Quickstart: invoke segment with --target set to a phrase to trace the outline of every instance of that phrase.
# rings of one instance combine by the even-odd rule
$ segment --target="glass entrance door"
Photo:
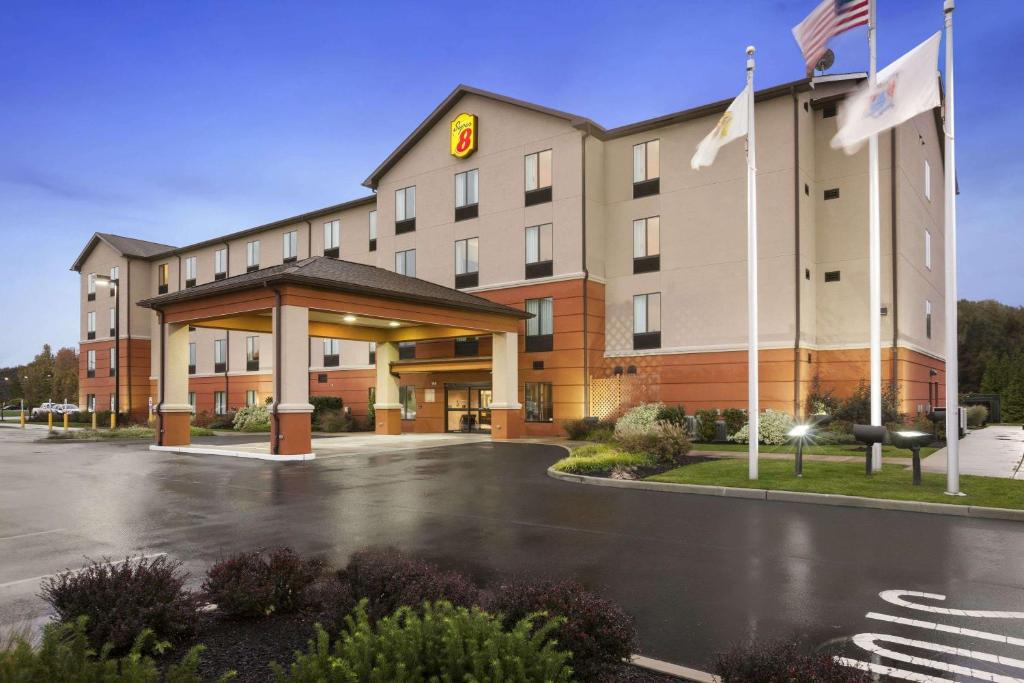
[[[491,431],[491,411],[492,393],[490,384],[445,384],[446,404],[446,431],[451,432],[479,433]]]

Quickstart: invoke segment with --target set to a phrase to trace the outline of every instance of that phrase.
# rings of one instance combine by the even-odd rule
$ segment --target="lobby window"
[[[109,310],[109,336],[114,338],[116,331],[116,308],[112,307]]]
[[[214,391],[214,411],[216,415],[225,415],[227,412],[226,392],[222,391]]]
[[[931,171],[929,162],[925,159],[924,164],[924,192],[925,198],[929,201],[931,201]]]
[[[214,371],[218,373],[222,373],[226,371],[227,364],[226,361],[226,339],[218,339],[214,341]]]
[[[399,400],[401,407],[401,419],[406,420],[414,420],[416,417],[415,386],[399,386]]]
[[[552,403],[552,383],[536,383],[526,382],[525,387],[525,399],[524,404],[526,422],[553,422]]]
[[[324,236],[324,256],[338,258],[339,254],[340,236],[340,220],[336,219],[323,224]]]
[[[660,193],[660,140],[653,140],[633,146],[633,197],[637,198]]]
[[[553,247],[552,224],[546,224],[527,227],[525,231],[525,278],[528,279],[551,276],[553,272]]]
[[[214,252],[214,280],[220,280],[225,279],[228,275],[228,259],[227,248],[222,248]]]
[[[368,218],[369,251],[376,251],[377,245],[377,210],[369,211]]]
[[[283,262],[288,263],[297,260],[298,248],[297,240],[298,232],[294,230],[282,234],[282,246]]]
[[[376,342],[368,342],[368,365],[376,365]]]
[[[932,337],[932,304],[930,300],[925,300],[925,327],[926,337],[931,340]]]
[[[115,376],[117,372],[117,351],[115,347],[111,347],[109,351],[109,376]]]
[[[401,251],[395,253],[395,272],[404,275],[412,277],[416,277],[416,249]]]
[[[259,370],[259,336],[246,336],[246,371],[255,371]]]
[[[455,174],[455,221],[478,217],[478,169]]]
[[[197,259],[194,255],[186,258],[184,261],[185,277],[185,287],[188,288],[196,285],[197,277]]]
[[[637,350],[650,349],[656,349],[661,347],[661,337],[660,322],[661,306],[660,293],[637,294],[633,298],[633,348]]]
[[[454,355],[457,357],[471,357],[479,355],[479,337],[460,337],[455,339],[454,348]]]
[[[246,406],[253,406],[257,405],[258,398],[256,390],[251,389],[246,391]]]
[[[478,238],[474,237],[455,241],[455,288],[477,287],[479,283],[479,259]]]
[[[402,360],[408,360],[415,359],[416,355],[416,343],[413,341],[404,341],[398,343],[399,359]]]
[[[111,282],[119,283],[119,266],[112,266],[110,270],[110,275],[109,275]],[[116,293],[115,291],[115,287],[108,287],[109,295],[111,297],[115,297]]]
[[[340,363],[340,342],[336,339],[323,339],[323,365],[326,367],[337,367]]]
[[[87,314],[87,339],[92,340],[96,338],[96,316],[95,311],[88,311]]]
[[[96,297],[96,283],[95,285],[96,273],[89,273],[87,276],[87,301],[94,301]]]
[[[654,272],[660,270],[660,217],[656,216],[633,221],[633,273]]]
[[[91,378],[95,377],[96,361],[96,353],[94,349],[87,350],[87,377]]]
[[[932,257],[931,234],[929,230],[925,229],[924,232],[924,256],[925,266],[928,270],[932,270]]]
[[[247,258],[247,272],[252,272],[260,269],[260,242],[258,239],[253,241],[247,242],[246,248]]]
[[[542,151],[525,155],[525,206],[550,202],[552,198],[552,149]]]
[[[169,264],[164,264],[158,265],[158,294],[164,294],[168,292],[169,274]]]
[[[188,402],[191,407],[193,415],[196,411],[196,392],[188,392]]]
[[[86,410],[89,412],[95,412],[96,408],[96,394],[86,394]]]
[[[401,234],[411,232],[415,230],[416,226],[415,222],[416,214],[416,190],[415,186],[412,186],[396,190],[395,197],[395,214],[396,218],[395,227],[395,234]]]
[[[191,374],[196,374],[196,361],[197,347],[195,342],[189,342],[189,350],[188,373]]]
[[[534,316],[526,321],[525,351],[530,352],[551,351],[553,347],[553,297],[536,299],[526,299],[525,304],[525,310]]]

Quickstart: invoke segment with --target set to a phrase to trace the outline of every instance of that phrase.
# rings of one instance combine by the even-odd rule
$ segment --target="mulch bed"
[[[640,467],[618,468],[609,472],[603,473],[595,473],[589,476],[631,480],[642,480],[648,477],[676,469],[681,467],[718,459],[712,456],[687,456],[679,459],[675,464]]]

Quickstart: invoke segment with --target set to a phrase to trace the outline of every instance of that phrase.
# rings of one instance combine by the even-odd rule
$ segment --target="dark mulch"
[[[646,467],[629,467],[629,477],[615,476],[614,478],[637,480],[642,480],[648,477],[666,472],[682,467],[717,459],[712,456],[688,456],[678,459],[675,464],[667,465],[658,465]],[[596,473],[589,476],[608,478],[612,478],[612,472]]]

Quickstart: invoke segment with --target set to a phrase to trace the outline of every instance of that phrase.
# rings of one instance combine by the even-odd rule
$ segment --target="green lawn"
[[[56,429],[48,437],[55,439],[84,440],[150,439],[156,434],[154,429],[148,427],[134,426],[129,426],[114,430],[102,429],[93,430],[87,429],[66,432]],[[191,436],[215,436],[215,431],[205,428],[193,426],[190,429]]]
[[[805,444],[803,454],[850,456],[864,457],[864,447],[856,444]],[[739,443],[693,443],[693,451],[718,451],[747,453],[748,445]],[[775,446],[761,445],[759,449],[761,453],[776,453],[791,454],[795,453],[795,445],[789,443]],[[899,449],[891,445],[884,445],[882,450],[883,456],[892,457],[911,457],[911,452],[906,449]],[[921,457],[924,458],[940,449],[931,447],[921,447]]]
[[[945,474],[924,473],[922,486],[912,486],[910,470],[900,465],[884,465],[882,471],[866,478],[861,463],[804,461],[804,477],[798,479],[793,472],[793,462],[782,460],[761,460],[759,464],[759,480],[748,480],[747,470],[748,464],[745,459],[720,459],[681,467],[649,478],[649,481],[836,494],[891,499],[1019,509],[1024,509],[1024,481],[965,475],[961,476],[961,489],[967,496],[945,496]]]

